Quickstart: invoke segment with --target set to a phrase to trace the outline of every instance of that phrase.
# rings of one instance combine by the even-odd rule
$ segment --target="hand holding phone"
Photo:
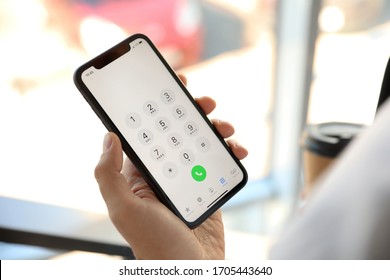
[[[139,171],[161,201],[191,228],[198,226],[244,186],[247,180],[247,175],[244,168],[190,95],[185,87],[151,42],[146,36],[138,34],[128,38],[101,55],[83,65],[75,72],[74,81],[80,91],[107,128],[119,136],[125,153],[137,167]]]
[[[198,227],[191,230],[158,200],[128,157],[123,163],[123,154],[119,139],[115,134],[110,133],[105,138],[104,145],[104,152],[100,159],[95,172],[102,194],[106,202],[111,219],[117,228],[130,245],[136,257],[142,259],[224,259],[224,229],[221,215],[221,211],[217,211]],[[215,121],[215,127],[224,138],[229,138],[235,132],[232,126],[225,122]],[[214,109],[216,104],[213,100],[207,97],[203,97],[196,100],[198,104],[205,114],[211,113]],[[229,145],[238,159],[243,159],[247,154],[247,150],[233,141],[228,140]]]

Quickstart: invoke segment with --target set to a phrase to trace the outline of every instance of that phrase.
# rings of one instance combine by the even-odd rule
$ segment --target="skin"
[[[117,229],[129,244],[137,259],[224,259],[225,255],[224,228],[220,209],[215,213],[198,228],[191,230],[165,206],[158,200],[149,186],[129,159],[123,160],[123,153],[119,138],[113,133],[107,133],[103,145],[103,151],[100,160],[95,169],[95,177],[107,206],[110,218]],[[232,125],[226,122],[218,120],[211,120],[224,139],[234,135],[234,129]],[[196,100],[206,114],[211,113],[216,106],[215,101],[208,97],[203,97]],[[232,140],[227,140],[228,145],[239,159],[246,158],[247,150]],[[181,80],[186,84],[185,76],[180,76]]]

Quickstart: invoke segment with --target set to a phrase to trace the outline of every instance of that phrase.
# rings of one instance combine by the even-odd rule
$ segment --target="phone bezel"
[[[146,181],[151,187],[160,201],[165,205],[189,227],[194,228],[198,226],[243,188],[247,182],[248,178],[247,172],[242,164],[234,155],[230,148],[203,111],[196,102],[180,79],[164,58],[157,48],[147,36],[143,34],[134,34],[101,54],[80,66],[75,72],[73,78],[75,85],[108,130],[115,133],[120,138],[122,145],[122,149],[138,169]],[[201,116],[203,118],[241,170],[243,174],[243,178],[241,182],[234,187],[220,199],[216,202],[196,220],[192,222],[187,221],[180,213],[174,204],[165,193],[163,189],[154,178],[152,174],[145,165],[137,154],[126,140],[120,131],[107,114],[97,100],[83,82],[81,76],[84,71],[92,66],[96,68],[100,68],[105,66],[126,53],[132,49],[130,43],[141,38],[146,41],[175,80]]]

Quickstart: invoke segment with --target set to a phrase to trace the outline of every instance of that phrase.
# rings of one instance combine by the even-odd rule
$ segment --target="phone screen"
[[[229,150],[223,140],[216,135],[209,122],[199,111],[190,95],[161,57],[148,38],[143,35],[134,35],[120,44],[128,44],[128,50],[108,63],[98,67],[92,61],[79,68],[74,79],[82,82],[78,87],[89,100],[91,94],[98,105],[97,111],[103,110],[115,127],[116,132],[120,134],[132,150],[128,156],[134,159],[134,153],[142,166],[143,172],[162,194],[174,212],[188,224],[196,225],[214,211],[246,184],[247,176],[245,170]]]

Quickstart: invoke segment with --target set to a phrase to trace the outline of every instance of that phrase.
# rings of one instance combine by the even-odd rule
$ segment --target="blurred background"
[[[390,2],[383,0],[326,0],[322,1],[286,0],[0,0],[0,123],[2,128],[0,166],[0,197],[67,209],[73,209],[106,217],[106,209],[93,176],[93,171],[100,154],[105,129],[73,84],[72,77],[74,69],[89,59],[134,33],[144,33],[152,39],[175,70],[187,76],[189,89],[193,96],[211,95],[219,104],[211,117],[230,121],[236,128],[235,138],[248,148],[250,154],[243,162],[249,172],[250,180],[247,186],[232,200],[223,207],[227,244],[227,259],[266,258],[273,241],[298,205],[302,182],[300,137],[305,124],[331,121],[352,122],[367,125],[372,123],[390,47]],[[0,237],[0,259],[95,258],[91,253],[62,251],[6,242]],[[30,223],[27,216],[14,216],[12,205],[3,203],[0,207],[0,227],[6,227],[4,220],[18,220],[19,226]],[[45,233],[45,228],[56,227],[43,219],[41,227],[34,230]],[[76,235],[85,229],[81,224],[69,230]],[[28,215],[37,216],[41,214],[30,209]]]

